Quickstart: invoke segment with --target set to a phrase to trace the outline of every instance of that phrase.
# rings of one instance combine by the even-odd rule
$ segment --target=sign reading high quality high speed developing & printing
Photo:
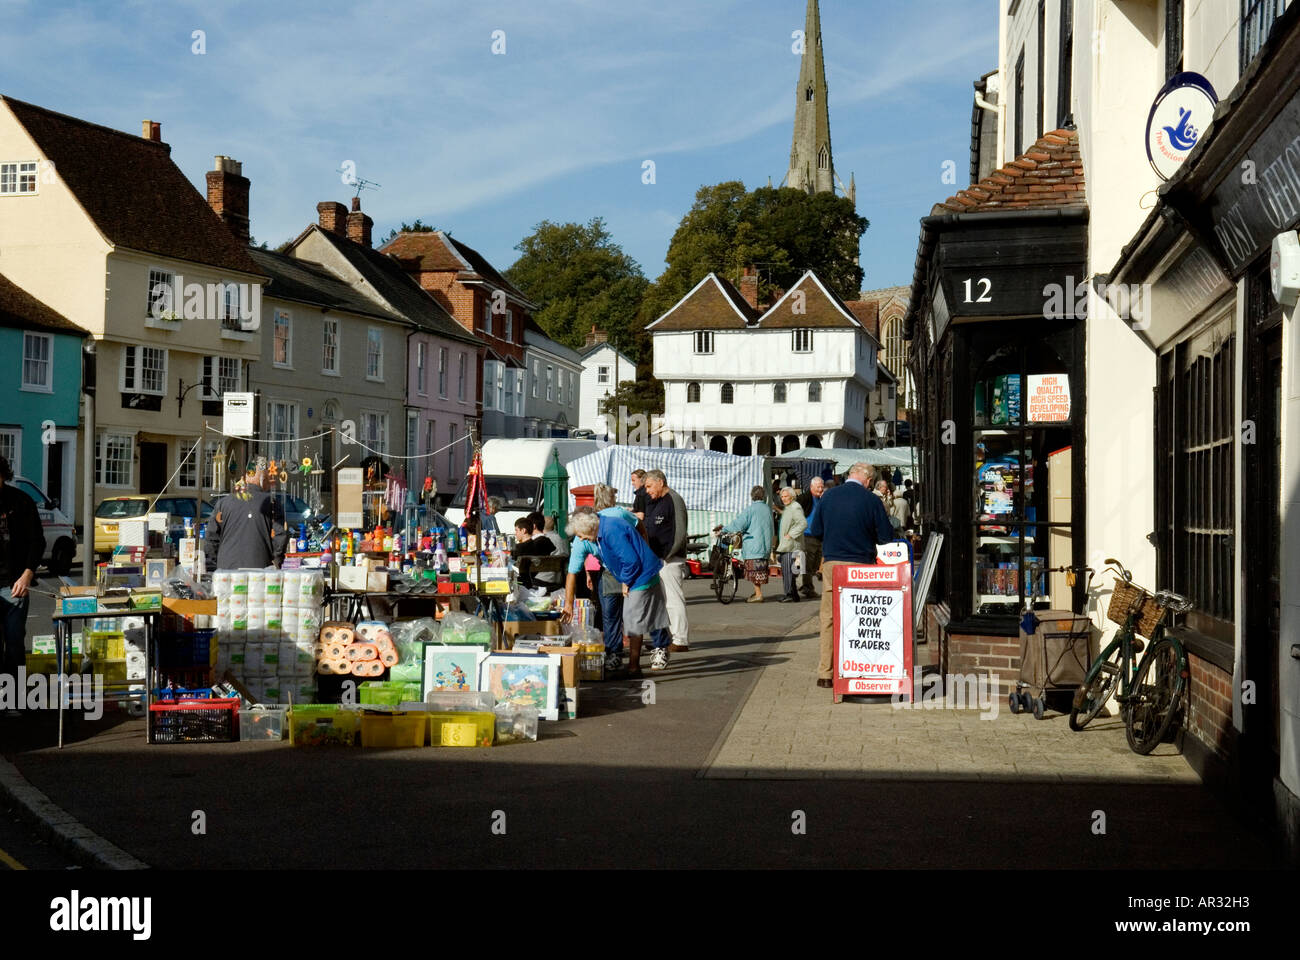
[[[908,562],[893,564],[861,565],[840,565],[835,568],[832,581],[835,648],[833,687],[835,702],[839,703],[844,695],[889,695],[900,693],[910,698],[912,687],[912,637],[911,568]]]

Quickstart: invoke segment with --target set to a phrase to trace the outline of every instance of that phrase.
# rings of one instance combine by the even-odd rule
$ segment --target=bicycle
[[[741,577],[740,562],[735,556],[735,543],[732,538],[715,531],[710,556],[710,565],[712,572],[712,587],[718,601],[725,605],[730,604],[736,595],[738,584]]]
[[[1077,732],[1094,719],[1116,690],[1130,749],[1141,755],[1147,755],[1169,734],[1180,714],[1188,673],[1186,654],[1176,637],[1165,635],[1164,621],[1167,612],[1182,613],[1192,609],[1191,601],[1172,591],[1148,592],[1133,582],[1131,573],[1115,558],[1106,558],[1106,571],[1117,574],[1107,617],[1121,626],[1114,640],[1097,657],[1074,696],[1068,725]],[[1136,656],[1145,646],[1138,633],[1147,635],[1152,642],[1138,662]]]

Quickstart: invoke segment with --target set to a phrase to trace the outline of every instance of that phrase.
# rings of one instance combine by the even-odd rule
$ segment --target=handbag
[[[791,570],[792,574],[799,575],[805,573],[806,555],[803,549],[792,551]]]

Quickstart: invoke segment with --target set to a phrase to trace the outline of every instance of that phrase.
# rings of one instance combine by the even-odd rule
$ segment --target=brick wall
[[[946,672],[956,675],[966,674],[991,675],[1000,681],[1002,695],[1014,688],[1020,673],[1020,645],[1018,637],[946,634],[947,658]]]
[[[1232,674],[1189,652],[1190,683],[1188,691],[1188,714],[1185,721],[1186,730],[1222,758],[1228,756],[1232,725]]]

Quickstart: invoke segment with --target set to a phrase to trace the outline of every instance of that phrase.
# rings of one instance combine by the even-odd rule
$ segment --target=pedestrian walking
[[[207,528],[205,542],[205,557],[210,569],[264,568],[270,566],[281,567],[287,547],[288,532],[281,499],[267,490],[267,460],[259,456],[247,471],[242,487],[224,496],[217,504]]]
[[[900,495],[894,498],[891,518],[894,522],[895,530],[904,531],[910,528],[911,516],[911,509],[909,501],[905,495]]]
[[[761,486],[754,486],[751,491],[752,503],[727,525],[715,527],[714,532],[743,534],[741,545],[741,558],[745,564],[746,577],[754,586],[755,593],[746,601],[752,603],[763,603],[762,585],[768,582],[770,557],[773,540],[772,512],[766,501],[765,489]]]
[[[784,594],[781,602],[799,602],[798,583],[793,567],[796,556],[804,551],[804,532],[807,525],[802,506],[797,502],[793,488],[785,487],[779,492],[784,506],[776,550],[781,566]]]
[[[689,623],[683,585],[687,575],[686,550],[688,539],[688,513],[682,497],[668,486],[665,474],[661,470],[651,469],[645,473],[644,488],[648,496],[645,523],[650,545],[656,555],[664,561],[661,577],[669,617],[668,642],[665,648],[669,654],[686,652],[689,648]],[[657,649],[663,644],[655,643]]]
[[[858,462],[851,467],[845,483],[826,492],[816,509],[808,531],[822,540],[823,558],[821,568],[823,583],[820,612],[820,654],[817,683],[818,687],[831,687],[833,675],[833,613],[834,591],[832,587],[834,569],[841,564],[875,564],[877,545],[894,540],[894,532],[881,499],[869,490],[875,470],[870,464]]]
[[[813,582],[821,563],[822,555],[822,541],[805,530],[804,539],[805,562],[803,575],[802,596],[807,599],[815,599],[817,595]],[[808,505],[804,507],[806,520],[809,525],[815,512],[823,497],[826,488],[823,480],[819,477],[814,477],[809,484]]]
[[[35,502],[24,492],[11,484],[13,472],[7,459],[0,455],[0,671],[17,682],[18,670],[25,662],[26,621],[30,600],[29,590],[36,578],[36,572],[44,553],[45,543],[42,523]],[[16,718],[22,716],[19,710],[11,708],[5,711],[5,717]]]

